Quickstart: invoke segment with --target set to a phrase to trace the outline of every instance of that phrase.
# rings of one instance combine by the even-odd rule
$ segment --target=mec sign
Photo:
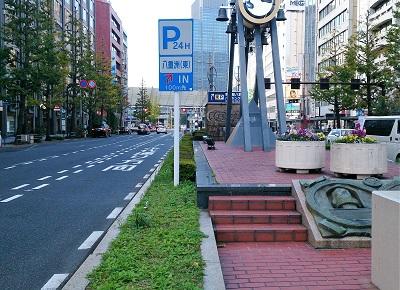
[[[290,0],[286,6],[287,7],[285,7],[287,11],[303,11],[305,7],[305,1],[303,0]]]
[[[160,91],[189,91],[193,90],[193,19],[182,19],[180,20],[159,20],[159,87]]]

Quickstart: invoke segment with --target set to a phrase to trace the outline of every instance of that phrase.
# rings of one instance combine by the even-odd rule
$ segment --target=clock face
[[[243,0],[244,6],[247,12],[252,16],[257,18],[261,18],[264,17],[270,13],[273,9],[273,0]]]

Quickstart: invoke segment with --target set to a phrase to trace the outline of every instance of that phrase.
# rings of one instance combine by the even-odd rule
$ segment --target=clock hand
[[[249,9],[253,9],[254,8],[254,4],[250,2],[252,1],[251,0],[247,0],[246,3],[246,7]]]

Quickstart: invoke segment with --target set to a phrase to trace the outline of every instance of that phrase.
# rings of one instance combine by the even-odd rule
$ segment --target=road
[[[149,135],[129,135],[81,140],[72,140],[51,144],[41,144],[22,149],[10,150],[0,149],[0,289],[40,289],[44,287],[56,288],[70,276],[91,252],[114,220],[160,163],[173,145],[173,134],[159,135],[153,133]]]

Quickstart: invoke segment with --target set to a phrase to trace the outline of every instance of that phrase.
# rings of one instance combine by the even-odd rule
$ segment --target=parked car
[[[93,126],[92,131],[92,136],[95,137],[99,137],[101,136],[106,137],[110,137],[111,135],[111,129],[108,124],[107,124],[103,122],[102,124]]]
[[[329,144],[330,144],[338,139],[338,138],[343,137],[352,133],[353,129],[332,129],[329,133],[326,138],[326,142]]]
[[[137,132],[140,135],[145,135],[150,134],[150,128],[145,124],[139,124]]]
[[[157,134],[158,134],[162,133],[167,134],[167,130],[163,125],[159,125],[156,130]]]
[[[394,161],[400,159],[400,115],[396,116],[378,116],[374,117],[372,116],[364,117],[364,120],[360,123],[362,123],[362,127],[366,130],[366,135],[376,139],[380,142],[385,143],[387,148],[387,156],[389,160]]]

